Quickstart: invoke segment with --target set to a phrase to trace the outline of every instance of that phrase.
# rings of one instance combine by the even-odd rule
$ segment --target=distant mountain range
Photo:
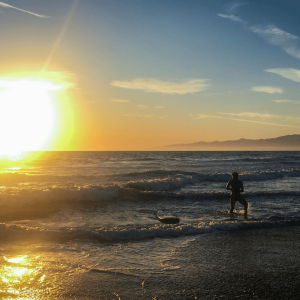
[[[177,144],[158,147],[153,148],[152,150],[157,151],[294,151],[300,151],[300,135],[297,134],[293,135],[288,135],[275,138],[254,140],[248,139],[244,139],[224,141],[204,142],[198,142],[190,144]]]

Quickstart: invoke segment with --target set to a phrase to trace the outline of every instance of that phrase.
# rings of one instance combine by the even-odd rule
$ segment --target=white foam
[[[215,182],[222,182],[227,183],[231,178],[230,174],[224,173],[219,173],[215,174],[208,174],[185,175],[177,175],[160,179],[147,180],[131,181],[124,185],[125,188],[130,188],[143,191],[169,191],[179,189],[185,186],[190,185],[197,183],[202,183],[206,181]],[[257,172],[250,173],[252,172],[242,173],[240,174],[239,179],[247,181],[258,181],[273,180],[280,179],[286,177],[300,177],[300,171],[296,170],[289,171],[279,171],[277,172],[273,171]]]
[[[244,222],[228,221],[217,222],[215,221],[207,223],[201,222],[197,224],[171,225],[163,225],[144,228],[136,228],[120,229],[116,228],[112,229],[107,229],[91,230],[79,228],[75,228],[55,230],[39,230],[35,228],[26,228],[15,226],[4,226],[0,227],[0,238],[4,239],[6,238],[10,239],[23,237],[26,238],[53,240],[62,242],[66,242],[73,239],[94,241],[101,242],[116,242],[130,240],[140,240],[152,238],[168,238],[177,237],[196,236],[227,231],[234,231],[249,228],[258,228],[296,225],[300,225],[300,220],[284,219],[280,219],[276,220],[272,219],[266,220],[249,220]]]
[[[186,185],[193,184],[198,182],[198,178],[193,176],[182,176],[182,175],[175,178],[168,178],[156,180],[132,181],[124,185],[125,188],[133,188],[138,190],[147,191],[166,191],[179,189]]]

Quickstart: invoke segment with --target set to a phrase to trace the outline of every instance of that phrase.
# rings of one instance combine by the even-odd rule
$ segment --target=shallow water
[[[300,152],[34,152],[15,157],[3,157],[0,162],[0,243],[0,256],[2,260],[0,295],[21,297],[18,291],[23,288],[22,297],[33,299],[34,295],[48,295],[64,280],[89,272],[103,272],[145,278],[153,275],[176,271],[179,267],[175,253],[179,249],[187,247],[190,242],[204,235],[222,232],[238,232],[245,228],[277,227],[300,224],[299,212],[300,178]],[[239,172],[239,179],[243,181],[245,190],[244,197],[250,204],[247,219],[243,214],[242,206],[237,202],[235,214],[229,215],[229,192],[224,189],[233,171]],[[180,218],[179,224],[163,224],[156,219],[158,214],[173,214]]]

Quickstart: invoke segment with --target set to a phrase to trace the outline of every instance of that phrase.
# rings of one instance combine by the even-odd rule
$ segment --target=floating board
[[[179,223],[180,219],[180,218],[176,217],[178,216],[165,214],[164,214],[157,212],[157,217],[160,222],[167,224],[175,224]]]

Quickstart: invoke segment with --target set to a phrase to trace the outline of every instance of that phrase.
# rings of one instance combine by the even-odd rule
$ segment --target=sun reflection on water
[[[24,175],[30,175],[36,172],[40,166],[39,164],[43,159],[46,154],[47,157],[47,152],[41,151],[33,151],[31,152],[23,152],[22,154],[14,155],[4,155],[0,153],[0,176],[2,176],[1,181],[2,182],[6,180],[12,180],[13,176]]]
[[[11,258],[9,259],[4,256],[4,258],[7,262],[16,263],[25,263],[27,259],[27,255],[18,257]]]
[[[10,299],[22,296],[20,299],[37,299],[43,289],[42,284],[46,277],[43,273],[43,267],[35,260],[39,258],[38,256],[29,259],[27,255],[21,255],[19,256],[11,257],[7,257],[3,256],[2,262],[0,268],[0,295],[1,299]]]

